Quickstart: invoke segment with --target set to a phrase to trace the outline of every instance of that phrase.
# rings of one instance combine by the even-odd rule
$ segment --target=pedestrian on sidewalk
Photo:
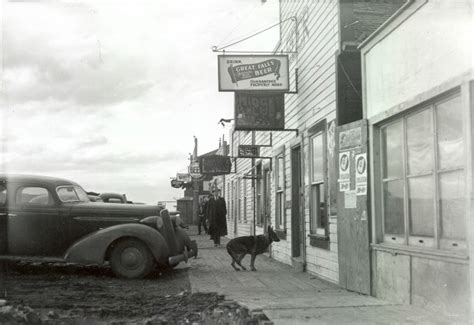
[[[207,215],[209,219],[209,229],[210,239],[214,241],[215,248],[220,245],[220,236],[227,236],[227,231],[226,216],[227,212],[226,205],[224,198],[220,197],[220,191],[217,187],[213,189],[213,195],[208,202]]]
[[[207,214],[208,202],[209,198],[208,197],[204,197],[201,201],[201,203],[199,209],[198,231],[199,236],[201,233],[201,224],[203,227],[206,235],[207,233],[208,235],[207,218]]]

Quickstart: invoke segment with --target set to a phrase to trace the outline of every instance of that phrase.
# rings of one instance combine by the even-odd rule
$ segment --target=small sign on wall
[[[367,195],[367,155],[368,154],[364,153],[355,156],[355,167],[356,177],[355,176],[356,193],[358,195]]]
[[[339,150],[346,150],[348,149],[360,147],[362,142],[361,129],[359,128],[353,128],[355,129],[344,130],[346,131],[341,131],[339,135]]]
[[[338,178],[339,186],[339,190],[343,192],[350,190],[350,153],[351,152],[348,151],[339,153],[339,180]]]
[[[355,209],[357,205],[357,201],[356,192],[355,190],[349,190],[344,192],[344,208],[349,209]]]

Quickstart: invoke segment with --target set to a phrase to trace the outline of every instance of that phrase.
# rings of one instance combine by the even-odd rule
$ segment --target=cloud
[[[96,18],[93,10],[84,6],[72,9],[67,6],[53,5],[49,3],[40,5],[28,3],[9,5],[5,16],[4,59],[4,77],[5,87],[10,102],[21,102],[51,100],[65,101],[78,105],[101,105],[118,103],[125,100],[129,101],[139,97],[152,87],[154,82],[149,75],[148,62],[138,55],[130,55],[130,51],[120,51],[120,49],[103,47],[96,30],[92,27]],[[27,5],[30,9],[32,5],[38,12],[33,15],[26,10],[24,15],[18,12]]]
[[[102,146],[108,143],[108,139],[104,136],[103,135],[101,136],[94,136],[90,137],[87,139],[78,143],[76,148],[78,149],[82,149],[84,148],[88,149],[92,147],[98,146]]]

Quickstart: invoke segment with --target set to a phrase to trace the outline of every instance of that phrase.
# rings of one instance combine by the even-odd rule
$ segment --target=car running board
[[[16,256],[4,255],[0,255],[0,260],[7,261],[22,261],[33,262],[54,263],[67,263],[67,262],[64,258],[56,257],[48,257],[28,256]]]

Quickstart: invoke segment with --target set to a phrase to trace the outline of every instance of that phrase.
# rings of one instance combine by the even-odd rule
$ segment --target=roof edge
[[[408,8],[416,2],[416,0],[406,0],[405,4],[404,4],[391,16],[372,33],[363,41],[359,44],[357,48],[360,50],[370,42],[383,30],[390,24]]]

